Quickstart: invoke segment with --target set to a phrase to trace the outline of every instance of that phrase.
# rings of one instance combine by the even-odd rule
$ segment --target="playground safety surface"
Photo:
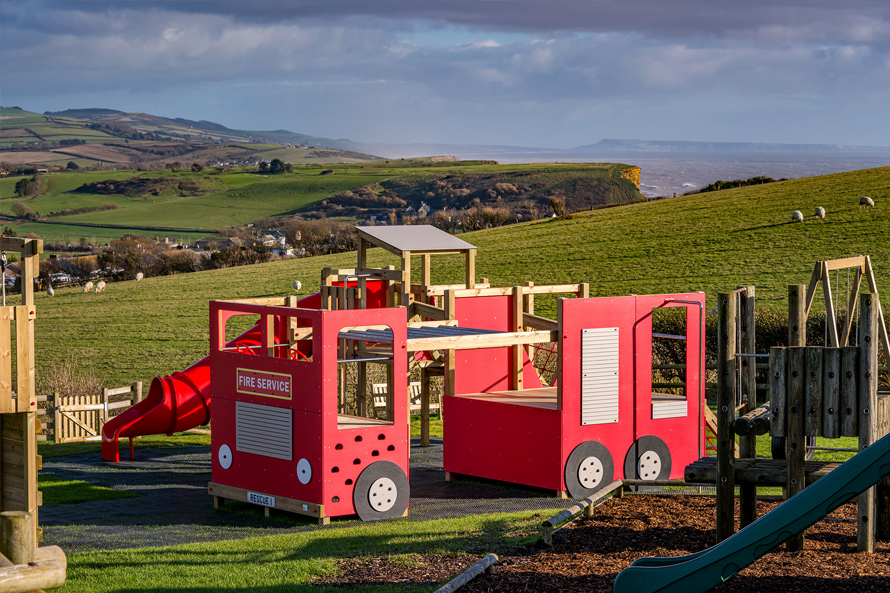
[[[141,497],[74,504],[47,505],[40,508],[39,521],[44,530],[44,545],[58,545],[67,551],[80,551],[148,547],[223,540],[357,525],[358,518],[332,519],[330,526],[320,527],[310,518],[276,511],[268,518],[264,517],[262,507],[229,501],[217,511],[206,488],[211,476],[210,447],[204,446],[148,449],[136,449],[136,461],[131,461],[122,449],[120,463],[103,462],[98,453],[45,459],[41,473],[65,479],[80,480],[100,486],[139,493]],[[412,438],[410,469],[411,496],[408,518],[398,520],[425,520],[486,513],[561,508],[569,508],[575,501],[555,498],[552,492],[497,482],[464,478],[446,483],[442,463],[442,438],[431,438],[431,447],[419,448],[419,438]]]
[[[514,593],[518,591],[609,592],[618,573],[642,556],[678,556],[695,552],[715,544],[715,498],[703,496],[663,496],[641,495],[609,500],[595,509],[593,517],[579,519],[553,535],[553,548],[542,550],[528,548],[515,555],[502,557],[494,575],[482,575],[460,590],[468,593],[493,592]],[[714,589],[714,593],[756,592],[761,593],[890,592],[890,543],[879,541],[875,554],[856,553],[857,509],[855,503],[848,503],[834,512],[829,519],[817,522],[807,533],[805,551],[799,552],[773,551]],[[760,502],[758,511],[762,515],[779,503]]]

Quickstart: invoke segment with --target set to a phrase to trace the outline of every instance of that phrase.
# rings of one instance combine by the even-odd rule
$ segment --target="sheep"
[[[104,290],[106,285],[105,281],[99,281],[95,286],[95,291],[96,293],[103,292]]]
[[[137,281],[141,281],[144,277],[144,275],[142,272],[138,272],[135,277],[136,282]]]
[[[871,207],[875,207],[875,205],[874,201],[871,197],[865,196],[861,196],[863,197],[860,197],[859,205],[862,206]]]
[[[53,297],[54,295],[54,290],[50,281],[47,285],[46,291],[48,296]]]
[[[94,283],[91,281],[86,282],[83,287],[83,293],[90,292],[94,289]]]
[[[293,289],[298,292],[301,289],[302,285],[300,281],[299,280],[295,280],[293,283]]]
[[[792,220],[798,222],[802,222],[804,221],[804,217],[801,211],[797,210],[796,210],[792,212]]]
[[[824,208],[819,206],[815,207],[815,216],[821,219],[824,219],[826,213]]]

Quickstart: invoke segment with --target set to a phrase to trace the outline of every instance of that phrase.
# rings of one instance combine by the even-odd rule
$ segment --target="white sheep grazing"
[[[94,288],[94,283],[91,281],[86,282],[83,287],[83,292],[91,292]]]
[[[96,284],[95,289],[96,294],[97,293],[105,291],[104,290],[106,285],[105,281],[100,281]]]
[[[825,219],[825,209],[822,207],[817,206],[816,208],[815,206],[815,216],[821,219]]]
[[[54,295],[54,290],[52,286],[51,282],[47,284],[47,286],[46,291],[48,296],[53,297]]]
[[[804,221],[804,217],[801,211],[797,210],[792,212],[792,220],[798,222],[802,222]]]
[[[144,277],[144,275],[142,272],[138,272],[135,277],[136,282],[137,281],[141,281]]]
[[[859,205],[862,206],[871,207],[875,207],[875,204],[873,199],[867,196],[862,196],[860,199]]]
[[[301,289],[302,285],[300,281],[299,280],[295,280],[293,283],[293,289],[298,292]]]

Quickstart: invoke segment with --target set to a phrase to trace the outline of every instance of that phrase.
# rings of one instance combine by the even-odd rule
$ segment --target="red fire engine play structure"
[[[330,517],[357,514],[364,520],[402,516],[407,510],[409,489],[408,370],[420,374],[425,421],[428,417],[430,381],[444,376],[444,468],[447,477],[462,474],[543,488],[581,498],[620,478],[655,480],[682,477],[684,467],[704,454],[704,293],[588,298],[587,285],[493,287],[475,282],[475,246],[430,226],[403,227],[359,227],[358,267],[348,270],[323,270],[321,293],[297,302],[295,297],[210,303],[210,355],[184,372],[153,381],[148,398],[104,427],[103,459],[117,460],[117,437],[182,430],[208,421],[213,393],[212,478],[209,489],[217,505],[230,498],[311,516],[324,524]],[[463,254],[466,281],[458,285],[431,284],[431,255]],[[401,269],[367,267],[367,250],[374,245],[401,257]],[[534,295],[559,295],[556,321],[534,315]],[[675,365],[653,364],[653,354],[667,343],[678,357]],[[548,373],[535,366],[544,351],[557,363]],[[420,256],[420,284],[411,284],[412,256]],[[667,383],[661,374],[667,368],[683,369]],[[670,317],[673,334],[658,331]]]

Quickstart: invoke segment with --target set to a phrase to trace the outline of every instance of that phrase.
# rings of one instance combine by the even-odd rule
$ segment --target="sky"
[[[39,112],[92,107],[216,122],[235,129],[290,131],[369,143],[449,143],[571,148],[609,138],[662,140],[804,143],[890,146],[890,2],[883,0],[806,1],[650,0],[496,0],[132,1],[128,2],[3,0],[0,4],[0,104]]]

